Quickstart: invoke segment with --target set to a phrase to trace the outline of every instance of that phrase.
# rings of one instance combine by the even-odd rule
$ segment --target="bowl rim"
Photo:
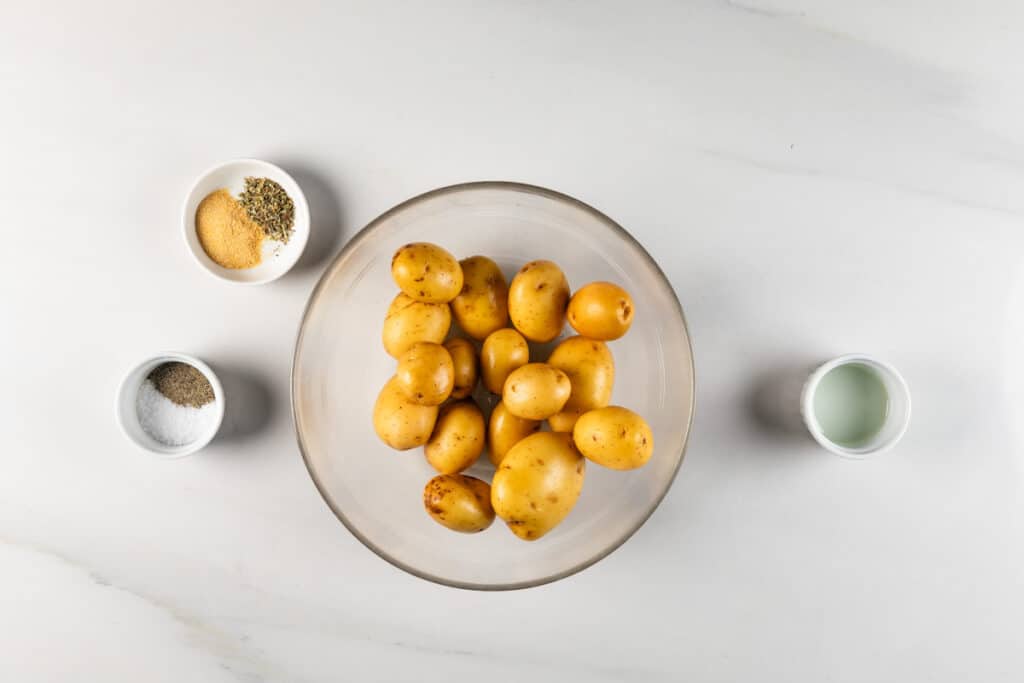
[[[613,219],[586,203],[566,194],[536,185],[513,181],[484,180],[452,184],[421,193],[403,201],[377,216],[351,238],[326,267],[310,294],[300,320],[292,361],[290,384],[291,413],[297,442],[306,469],[323,501],[351,534],[376,555],[393,566],[416,577],[441,585],[467,590],[488,591],[508,591],[542,586],[576,574],[596,564],[624,545],[648,520],[660,505],[675,481],[689,445],[696,408],[696,383],[692,337],[680,302],[674,288],[662,269],[641,243]],[[537,579],[510,583],[491,584],[452,580],[420,570],[394,557],[371,542],[351,523],[327,493],[312,466],[298,426],[296,391],[296,367],[310,310],[321,294],[329,276],[379,224],[414,204],[441,196],[479,189],[508,190],[532,194],[573,205],[603,222],[637,248],[668,287],[685,332],[689,349],[690,403],[685,435],[675,468],[650,508],[632,529],[599,553],[569,568]]]
[[[300,184],[286,170],[271,162],[251,157],[239,157],[215,164],[207,168],[196,177],[183,199],[180,212],[181,226],[181,234],[187,250],[198,267],[219,281],[243,287],[269,284],[283,277],[299,262],[307,246],[312,225],[312,218],[307,200]],[[278,173],[292,183],[296,189],[296,196],[291,197],[294,203],[299,206],[307,219],[302,230],[295,229],[288,244],[295,240],[296,245],[291,251],[288,260],[279,272],[252,280],[241,280],[232,278],[212,268],[201,258],[196,246],[189,239],[190,232],[195,230],[194,217],[189,215],[187,208],[203,182],[211,175],[223,169],[244,164],[261,166],[272,171],[267,174]]]

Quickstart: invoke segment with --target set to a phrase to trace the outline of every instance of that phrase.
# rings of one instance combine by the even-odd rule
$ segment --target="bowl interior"
[[[681,310],[672,288],[648,254],[630,236],[603,215],[570,198],[539,188],[507,183],[476,183],[438,190],[406,202],[379,218],[353,239],[326,272],[311,298],[298,340],[293,370],[293,407],[300,444],[312,477],[329,505],[350,530],[375,552],[403,569],[430,580],[466,588],[501,589],[541,584],[578,571],[614,550],[646,520],[670,486],[682,458],[693,411],[693,379],[691,347]],[[521,264],[544,257],[560,264],[574,290],[593,280],[616,281],[632,293],[637,307],[633,327],[624,338],[610,343],[617,369],[612,403],[631,408],[649,420],[655,439],[655,454],[643,469],[619,473],[588,463],[583,492],[575,508],[561,525],[538,541],[526,543],[511,535],[499,518],[490,529],[475,535],[460,535],[439,526],[424,512],[421,490],[434,473],[420,449],[393,452],[377,439],[372,426],[372,409],[379,389],[395,371],[395,361],[383,351],[380,338],[385,311],[397,291],[390,275],[391,256],[398,247],[413,240],[439,243],[460,258],[482,253],[500,263],[509,281]],[[490,481],[493,470],[486,455],[467,473]],[[531,360],[544,360],[552,344],[534,350]],[[487,398],[486,390],[478,389],[477,398]],[[486,400],[485,412],[497,401]],[[568,326],[561,337],[574,334]]]
[[[308,240],[310,227],[310,216],[307,202],[301,189],[291,176],[275,165],[255,159],[239,159],[222,164],[205,172],[196,182],[187,196],[183,207],[182,220],[185,240],[189,249],[202,268],[221,279],[242,284],[262,284],[280,278],[298,261]],[[295,207],[294,231],[287,244],[266,239],[262,243],[262,262],[253,268],[243,269],[228,269],[217,264],[204,251],[196,233],[195,224],[196,209],[205,197],[216,190],[224,188],[237,198],[244,189],[244,179],[250,176],[270,178],[282,186],[291,198]]]

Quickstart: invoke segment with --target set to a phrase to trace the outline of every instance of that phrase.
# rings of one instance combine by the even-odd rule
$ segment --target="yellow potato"
[[[575,336],[564,340],[554,349],[548,360],[548,364],[565,372],[571,382],[571,393],[562,411],[548,418],[552,430],[559,432],[571,432],[576,421],[582,414],[590,410],[607,406],[611,399],[615,373],[613,356],[607,345],[601,341]]]
[[[465,398],[471,394],[476,385],[478,377],[478,366],[475,347],[467,340],[460,338],[452,338],[444,344],[450,354],[454,365],[454,388],[451,394],[452,398],[460,399]]]
[[[402,291],[414,300],[429,303],[447,303],[458,295],[463,286],[463,275],[460,265],[451,254],[439,246],[428,243],[413,243],[404,245],[394,254],[391,267],[393,279]]]
[[[576,423],[573,430],[573,440],[580,452],[588,459],[600,465],[617,470],[627,470],[641,467],[648,462],[653,452],[654,443],[652,431],[647,423],[637,414],[623,407],[611,406],[590,411],[582,415]]]
[[[424,507],[432,518],[440,524],[454,531],[465,533],[474,533],[482,531],[490,526],[495,517],[490,498],[490,486],[485,482],[475,478],[459,474],[443,474],[434,477],[426,484],[423,494]]]
[[[455,375],[453,361],[449,352],[444,346],[428,342],[416,342],[399,359],[396,375],[400,387],[408,401],[419,405],[434,406],[439,405],[451,395],[454,385]]]
[[[583,485],[585,470],[585,461],[573,444],[570,434],[546,432],[540,432],[527,437],[512,447],[498,467],[492,481],[491,494],[492,505],[497,515],[502,518],[515,535],[524,540],[533,541],[543,536],[565,519],[576,503]]]
[[[492,463],[497,466],[512,447],[527,436],[538,431],[542,425],[541,421],[521,418],[511,414],[500,400],[492,412],[488,427],[488,436],[489,456]]]
[[[502,401],[509,412],[518,417],[534,420],[545,419],[561,411],[570,397],[571,387],[569,379],[564,372],[544,363],[529,363],[511,372],[505,382],[502,394]]]
[[[485,256],[474,256],[460,261],[464,279],[462,290],[451,303],[452,314],[459,325],[469,336],[481,341],[494,331],[505,327],[508,323],[508,286],[500,269],[495,262]]]
[[[375,403],[373,414],[374,429],[383,442],[396,450],[406,450],[425,444],[433,432],[439,409],[435,406],[422,406],[409,402],[399,385],[397,377],[392,377],[382,389]]]
[[[575,293],[569,303],[567,317],[571,326],[582,336],[599,340],[613,340],[622,337],[628,330],[632,322],[635,310],[632,299],[628,292],[617,285],[607,282],[594,282],[586,285]]]
[[[447,335],[450,327],[451,317],[449,306],[445,304],[436,304],[417,302],[403,293],[399,293],[389,306],[383,327],[382,340],[385,349],[391,356],[398,358],[415,343],[423,341],[441,344]]]
[[[548,418],[548,424],[553,432],[571,433],[574,425],[582,413],[577,410],[563,410]]]
[[[559,267],[551,261],[539,260],[525,264],[514,277],[510,286],[508,307],[511,320],[516,329],[528,340],[541,343],[552,341],[562,332],[566,318],[566,311],[570,293],[568,282]]]
[[[481,372],[485,387],[492,393],[501,395],[506,378],[511,372],[529,362],[529,347],[523,336],[513,329],[507,328],[492,332],[484,341],[481,352]]]
[[[479,408],[471,401],[460,401],[444,405],[437,418],[436,425],[425,446],[425,455],[429,464],[442,474],[453,474],[461,471],[472,465],[483,451],[486,441],[486,430],[483,416]]]

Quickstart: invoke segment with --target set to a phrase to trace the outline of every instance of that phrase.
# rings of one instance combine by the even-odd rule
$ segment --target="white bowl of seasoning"
[[[297,182],[287,173],[276,165],[256,159],[238,159],[220,164],[204,172],[196,181],[186,196],[182,211],[182,225],[185,242],[196,261],[204,270],[219,279],[238,284],[265,284],[283,276],[299,259],[308,241],[310,228],[310,215],[307,201]],[[247,178],[258,179],[254,185],[247,185]],[[202,206],[204,214],[196,216]]]
[[[133,367],[120,384],[116,399],[115,413],[122,431],[128,439],[146,451],[165,458],[179,458],[195,453],[204,447],[214,438],[222,423],[225,407],[225,397],[221,383],[211,368],[199,359],[182,353],[168,352],[151,357]]]

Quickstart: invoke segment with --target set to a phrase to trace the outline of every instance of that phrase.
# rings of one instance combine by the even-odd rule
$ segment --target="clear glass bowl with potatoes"
[[[683,458],[693,415],[694,381],[690,340],[678,298],[653,259],[626,231],[598,211],[574,199],[546,189],[514,183],[484,182],[445,187],[412,199],[383,214],[353,238],[325,272],[311,296],[300,329],[292,369],[292,405],[301,452],[314,483],[337,518],[368,547],[393,565],[425,579],[462,588],[492,590],[524,588],[560,579],[588,567],[619,547],[649,518],[670,487]]]

